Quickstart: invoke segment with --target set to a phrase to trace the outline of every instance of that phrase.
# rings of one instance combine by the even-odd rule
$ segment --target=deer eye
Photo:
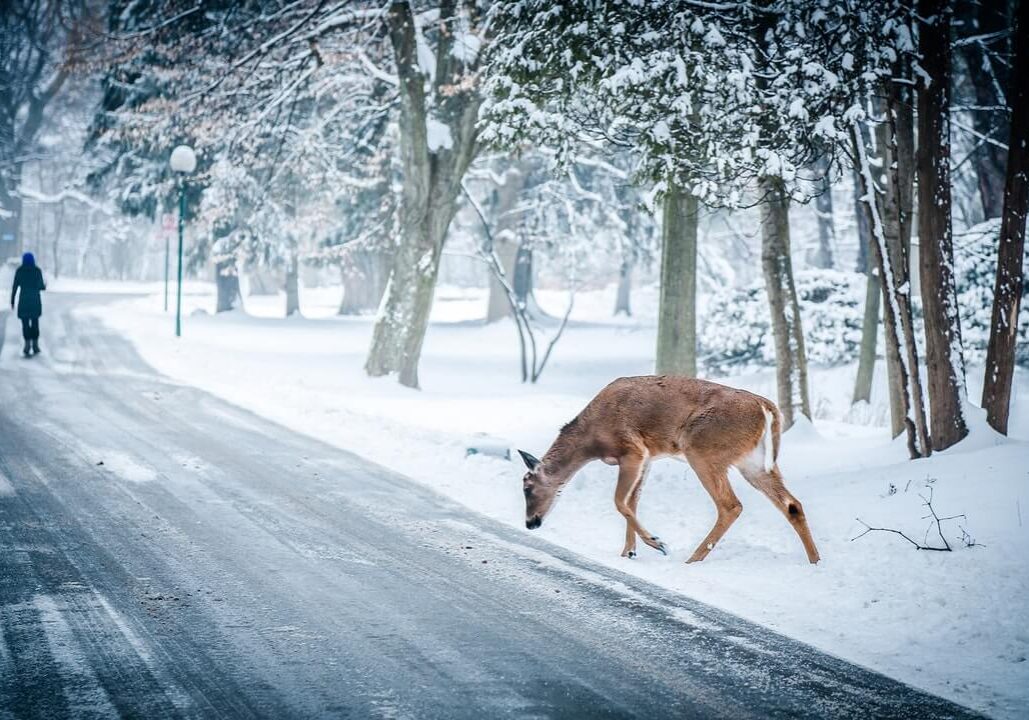
[[[523,490],[524,494],[527,498],[531,496],[533,492],[533,488],[530,486],[526,486]]]

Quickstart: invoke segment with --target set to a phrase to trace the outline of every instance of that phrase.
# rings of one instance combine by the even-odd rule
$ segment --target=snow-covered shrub
[[[806,352],[809,363],[828,366],[849,362],[856,358],[860,345],[865,283],[865,275],[838,271],[813,269],[796,272],[795,281],[804,327]],[[759,280],[746,287],[725,290],[715,295],[709,302],[698,340],[702,362],[713,372],[726,373],[731,368],[749,365],[774,365],[775,355],[767,297],[763,281]]]
[[[997,268],[1000,224],[998,217],[979,224],[961,233],[955,233],[954,241],[955,253],[955,272],[962,337],[966,363],[981,364],[985,359],[989,336]],[[1021,365],[1029,365],[1029,312],[1026,308],[1029,283],[1023,285],[1023,297],[1019,317],[1018,340],[1016,346],[1016,362]],[[1029,251],[1023,261],[1023,274],[1029,267]]]

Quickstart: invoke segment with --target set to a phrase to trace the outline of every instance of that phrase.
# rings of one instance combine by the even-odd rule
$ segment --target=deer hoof
[[[629,559],[633,559],[636,557],[637,553],[634,551],[629,551],[625,556]]]
[[[668,554],[668,549],[665,543],[661,541],[656,537],[652,537],[651,541],[655,543],[652,547],[660,552],[667,557]]]

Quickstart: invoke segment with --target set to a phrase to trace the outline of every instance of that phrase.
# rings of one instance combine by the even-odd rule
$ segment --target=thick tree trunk
[[[1005,104],[1004,93],[1008,85],[1009,70],[1005,62],[989,56],[987,46],[998,51],[999,58],[1007,57],[1005,50],[1008,41],[1002,36],[1009,28],[1008,8],[1012,5],[1006,2],[988,2],[984,0],[960,0],[957,5],[957,16],[965,21],[966,28],[961,35],[980,37],[984,40],[961,43],[961,50],[968,73],[968,82],[973,92],[977,109],[971,112],[973,128],[981,136],[1000,142],[1005,141],[1010,133],[1007,113],[999,108]],[[1006,151],[993,142],[981,141],[971,158],[977,171],[978,186],[984,218],[1000,217],[1004,206]]]
[[[919,365],[913,326],[910,295],[909,264],[907,250],[897,238],[888,242],[882,220],[882,212],[864,137],[858,122],[854,121],[851,126],[851,138],[855,151],[863,204],[873,241],[870,246],[872,258],[879,275],[883,294],[883,318],[887,358],[892,355],[895,360],[898,395],[901,401],[909,454],[913,458],[928,456],[931,452],[922,391],[918,369]]]
[[[955,281],[951,221],[951,203],[949,161],[949,87],[951,71],[950,36],[951,17],[948,0],[919,0],[918,15],[925,20],[920,27],[919,40],[922,67],[926,74],[918,89],[918,135],[920,139],[917,155],[919,215],[919,259],[926,344],[926,359],[933,449],[941,450],[951,446],[968,434],[963,405],[966,394]]]
[[[299,290],[299,260],[296,248],[292,248],[287,262],[285,278],[285,287],[286,299],[285,316],[289,317],[300,312]]]
[[[631,316],[631,304],[630,306],[631,295],[632,275],[634,267],[634,263],[629,259],[624,259],[620,267],[614,312],[615,317],[623,312],[627,317]]]
[[[698,219],[699,203],[695,196],[670,182],[663,204],[662,239],[662,255],[656,359],[656,373],[691,376],[696,376],[696,276]]]
[[[428,131],[429,112],[426,77],[419,65],[415,22],[409,2],[394,2],[389,6],[387,22],[395,57],[400,93],[400,156],[404,171],[400,213],[400,241],[392,263],[391,274],[376,323],[365,369],[373,377],[396,373],[401,384],[418,388],[418,364],[429,318],[443,243],[455,211],[462,178],[476,151],[476,122],[481,101],[473,83],[467,86],[460,81],[467,76],[462,54],[453,52],[456,0],[441,0],[439,11],[439,32],[433,88],[432,120],[435,124],[432,139]]]
[[[982,405],[986,409],[988,422],[999,432],[1007,434],[1009,409],[1014,369],[1019,314],[1024,282],[1023,265],[1026,224],[1029,211],[1029,74],[1024,70],[1029,64],[1029,0],[1021,0],[1016,19],[1014,39],[1015,67],[1023,70],[1013,73],[1008,95],[1012,108],[1011,129],[1009,139],[1003,211],[1001,224],[997,273],[987,356]]]
[[[372,348],[365,366],[368,374],[374,377],[397,372],[400,383],[409,387],[418,388],[418,363],[427,328],[439,267],[439,261],[446,232],[454,213],[452,204],[450,209],[437,207],[427,212],[427,219],[402,217],[401,224],[402,238],[394,258],[382,308],[373,333]],[[449,200],[456,204],[457,195],[453,192]]]
[[[234,259],[227,259],[217,263],[215,267],[217,296],[216,305],[216,312],[219,313],[234,310],[236,302],[240,295],[239,279]]]
[[[759,182],[764,200],[761,205],[762,265],[768,298],[775,347],[778,402],[787,430],[800,413],[811,419],[807,374],[807,365],[802,324],[793,275],[790,251],[789,200],[779,178],[765,177]]]

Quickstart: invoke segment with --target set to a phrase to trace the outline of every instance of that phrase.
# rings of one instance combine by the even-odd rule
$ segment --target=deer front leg
[[[650,461],[645,461],[638,481],[631,495],[629,505],[635,517],[637,514],[638,506],[643,486],[649,473],[650,465]],[[637,534],[632,524],[627,521],[626,526],[626,540],[622,555],[623,557],[634,558],[636,555],[636,544]]]
[[[759,468],[745,466],[741,468],[741,472],[750,484],[767,496],[772,503],[780,510],[794,529],[801,541],[810,563],[815,564],[819,562],[820,556],[815,545],[802,505],[785,487],[780,470],[775,466],[769,471]]]
[[[642,486],[649,464],[641,455],[624,456],[619,462],[619,476],[615,494],[615,506],[626,520],[626,535],[622,553],[622,557],[636,557],[636,537],[639,536],[646,544],[667,555],[666,545],[642,527],[636,516],[636,511]]]

